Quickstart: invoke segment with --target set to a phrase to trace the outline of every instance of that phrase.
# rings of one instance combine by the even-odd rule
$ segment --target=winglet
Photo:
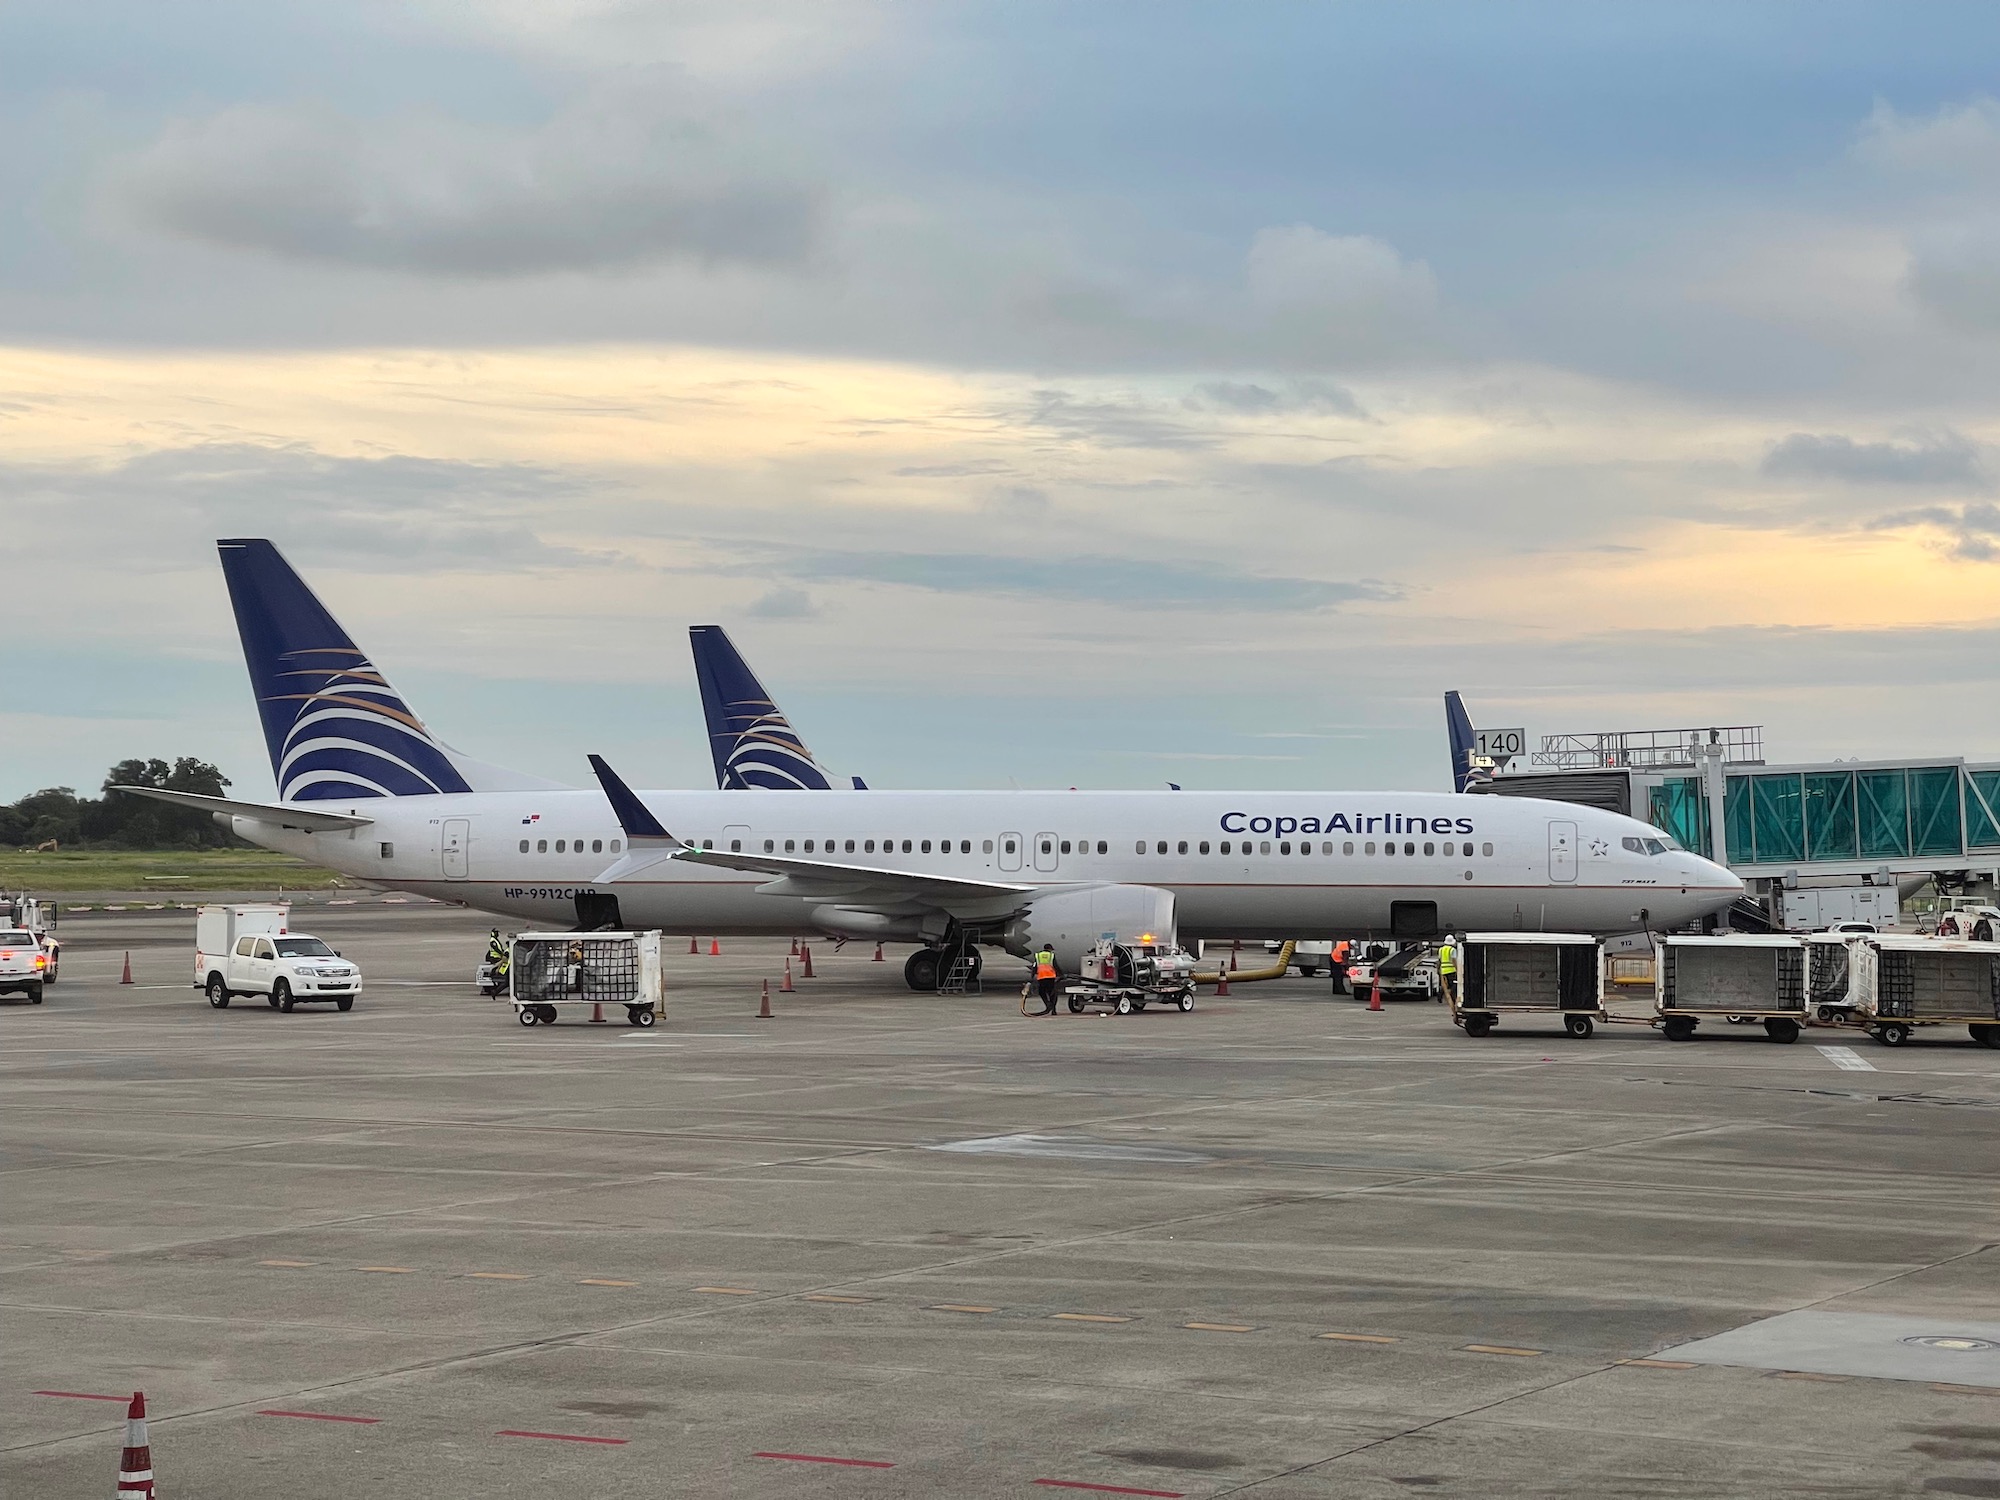
[[[628,839],[648,839],[679,843],[601,756],[590,754],[588,759]]]
[[[869,790],[863,779],[859,775],[855,775],[850,778],[852,782],[853,789],[862,791]]]

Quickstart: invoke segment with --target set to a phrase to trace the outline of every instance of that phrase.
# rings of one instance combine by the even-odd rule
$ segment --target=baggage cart
[[[623,1007],[630,1026],[651,1027],[663,1002],[660,932],[520,933],[512,938],[507,992],[522,1027],[555,1024],[564,1009],[591,1006],[591,1020],[602,1020],[604,1007]]]
[[[2000,943],[1899,935],[1878,934],[1859,937],[1851,950],[1853,1018],[1883,1045],[1901,1046],[1918,1026],[1965,1025],[1973,1039],[1987,1046],[2000,1046]]]
[[[1504,1015],[1559,1017],[1571,1037],[1590,1038],[1597,1022],[1606,1019],[1601,995],[1599,947],[1596,938],[1583,934],[1511,932],[1468,933],[1458,943],[1458,983],[1448,994],[1453,1022],[1469,1036],[1486,1036]]]
[[[1779,1043],[1796,1042],[1806,1015],[1806,943],[1800,938],[1776,934],[1661,935],[1655,939],[1655,1023],[1671,1041],[1691,1040],[1703,1020],[1722,1018],[1738,1024],[1762,1023],[1768,1037]]]
[[[1841,1025],[1853,1020],[1857,1002],[1853,993],[1854,951],[1860,936],[1849,932],[1829,931],[1807,935],[1806,940],[1806,962],[1807,1006],[1814,1020],[1822,1025]]]

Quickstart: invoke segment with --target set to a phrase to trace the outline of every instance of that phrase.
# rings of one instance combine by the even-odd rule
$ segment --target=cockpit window
[[[1621,840],[1622,847],[1629,852],[1651,856],[1660,855],[1669,851],[1669,843],[1657,837],[1624,836]]]

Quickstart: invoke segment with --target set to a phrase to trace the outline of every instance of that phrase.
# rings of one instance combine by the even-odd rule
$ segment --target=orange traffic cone
[[[135,1391],[129,1404],[125,1438],[116,1493],[117,1500],[152,1500],[155,1494],[143,1392]]]
[[[787,957],[784,975],[780,988],[780,993],[795,993],[791,962]]]
[[[1383,1008],[1381,998],[1379,977],[1371,984],[1371,993],[1368,1008],[1371,1012],[1380,1012]]]
[[[770,991],[768,979],[763,981],[761,1004],[756,1018],[763,1019],[773,1018],[770,1006]]]
[[[710,956],[720,956],[721,952],[719,944],[719,939],[712,939],[709,952]]]
[[[695,937],[691,936],[690,940],[689,955],[694,956],[699,954],[698,940]]]
[[[882,944],[878,942],[871,962],[884,962],[885,958]]]
[[[1226,970],[1218,973],[1217,985],[1215,993],[1217,997],[1225,997],[1231,993]]]
[[[605,1024],[605,1019],[602,1010],[602,1004],[599,1002],[593,1002],[593,1014],[590,1021],[594,1024]]]
[[[1238,958],[1240,951],[1240,940],[1236,940],[1233,944],[1229,967],[1229,972],[1235,972],[1239,969]]]
[[[790,952],[789,956],[797,958],[800,954],[800,946],[799,941],[796,937],[792,937],[790,945]]]
[[[809,943],[802,946],[801,954],[802,960],[801,977],[805,979],[813,979],[814,973]]]
[[[134,983],[131,966],[129,950],[125,951],[122,977],[119,983],[123,985],[130,985]]]

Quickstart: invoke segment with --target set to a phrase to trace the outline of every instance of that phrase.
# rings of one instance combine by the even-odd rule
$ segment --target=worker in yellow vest
[[[1456,980],[1457,970],[1456,948],[1453,942],[1447,940],[1439,947],[1439,972],[1444,998],[1449,1002],[1456,1000],[1457,984]]]
[[[1052,1015],[1057,1012],[1057,987],[1059,975],[1053,950],[1046,943],[1034,954],[1035,978],[1044,1009],[1039,1014]]]

